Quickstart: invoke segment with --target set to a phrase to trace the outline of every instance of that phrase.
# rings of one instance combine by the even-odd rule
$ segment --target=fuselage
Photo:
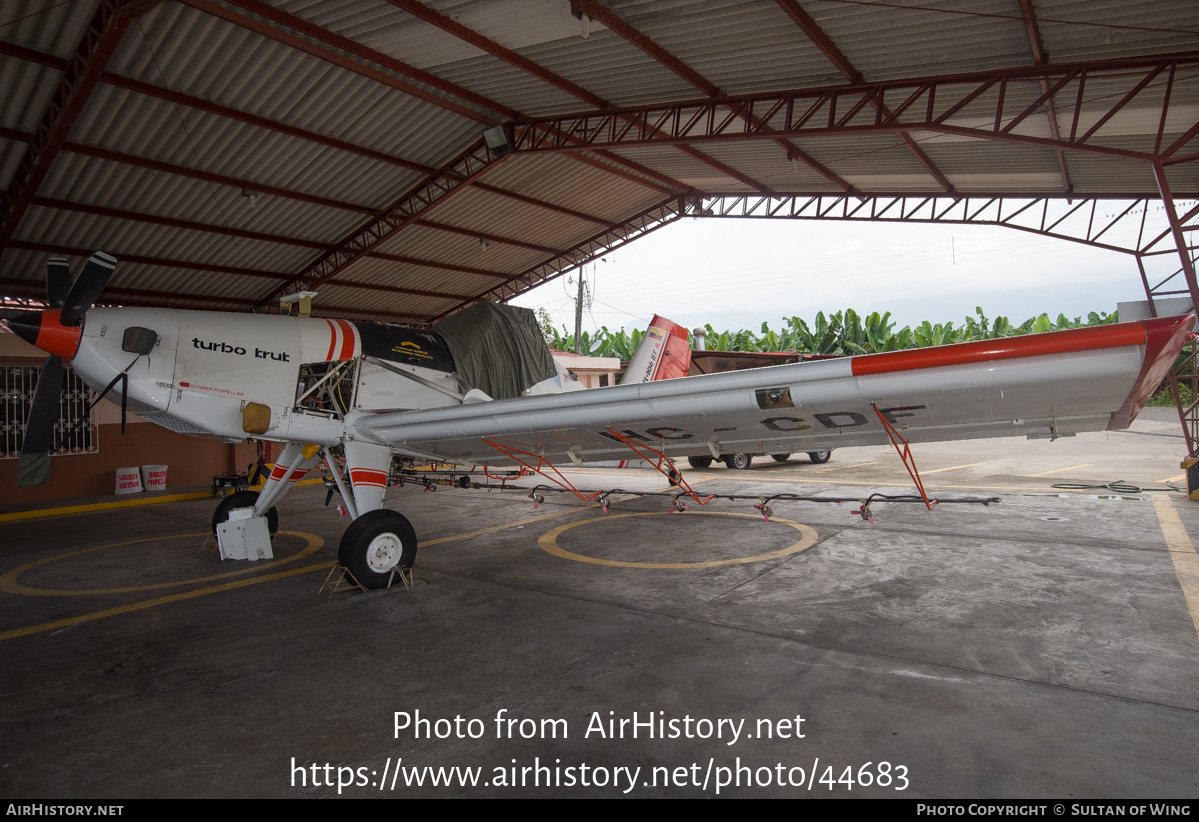
[[[444,342],[434,333],[399,326],[274,315],[253,315],[152,308],[93,308],[86,314],[75,351],[59,350],[91,388],[100,391],[127,369],[129,410],[175,431],[233,441],[252,436],[272,440],[334,444],[344,437],[346,417],[372,411],[429,408],[460,404],[464,389],[454,375],[454,361]],[[130,329],[149,329],[157,337],[151,352],[140,355],[126,346]],[[247,423],[247,407],[258,412],[254,422]]]

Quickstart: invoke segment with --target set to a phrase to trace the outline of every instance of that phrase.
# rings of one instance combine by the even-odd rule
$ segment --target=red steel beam
[[[494,234],[425,219],[421,219],[416,222],[418,226],[433,228],[441,231],[453,233],[495,243],[510,245],[541,253],[552,254],[558,253],[557,249]]]
[[[323,207],[373,215],[378,211],[371,206],[346,202],[287,189],[258,182],[205,171],[201,169],[149,159],[97,147],[68,142],[63,147],[67,151],[117,163],[163,172],[240,189],[248,189],[255,192],[299,201]]]
[[[802,9],[796,0],[775,0],[779,6],[850,83],[857,84],[864,82],[863,76],[837,47],[815,20]],[[899,138],[918,161],[946,192],[953,192],[954,188],[948,179],[919,146],[911,136],[900,132]],[[891,116],[889,109],[879,100],[871,99],[871,103],[883,116]]]
[[[602,23],[609,29],[710,97],[724,97],[722,90],[687,65],[680,59],[608,8],[593,0],[572,0],[572,11],[585,13]],[[788,140],[778,139],[776,143],[785,151],[788,160],[801,160],[807,165],[846,192],[851,192],[854,187]]]
[[[415,0],[386,0],[391,4],[497,58],[597,108],[610,108],[611,104],[606,100],[527,58]],[[731,177],[764,193],[769,193],[769,188],[692,147],[679,147],[691,156],[704,162]],[[608,155],[622,162],[627,162],[613,155]]]
[[[1154,160],[1153,167],[1155,177],[1178,253],[1181,261],[1187,287],[1193,306],[1199,306],[1199,281],[1197,281],[1195,262],[1188,250],[1188,245],[1184,232],[1183,221],[1179,219],[1170,185],[1161,160]]]
[[[1095,217],[1100,198],[1087,197],[1068,200],[1062,195],[1028,194],[970,195],[959,192],[954,195],[804,195],[775,198],[741,195],[719,195],[698,200],[704,207],[696,215],[711,219],[775,219],[837,221],[879,221],[936,224],[992,225],[1055,238],[1138,257],[1159,253],[1147,251],[1156,241],[1137,247],[1137,242],[1100,241],[1105,234],[1132,214],[1136,205],[1147,205],[1149,198],[1136,199],[1115,216]],[[1074,224],[1058,229],[1069,217],[1081,212],[1087,205],[1092,215],[1086,233],[1068,231]],[[1029,202],[1004,215],[1003,204],[1008,197]],[[1049,202],[1074,204],[1064,213],[1059,207],[1049,213]],[[1041,218],[1039,226],[1027,224],[1039,214]],[[1016,222],[1016,218],[1026,214],[1025,223]],[[1183,222],[1195,215],[1183,215]]]
[[[378,247],[406,227],[426,218],[429,212],[477,181],[506,157],[493,157],[481,140],[473,146],[416,186],[365,225],[354,231],[292,278],[288,284],[276,290],[261,301],[260,306],[268,304],[280,295],[291,290],[315,290],[336,277],[353,263]]]
[[[165,100],[222,117],[325,146],[358,156],[428,174],[433,173],[435,168],[283,123],[140,81],[106,72],[101,77],[102,82],[152,97]],[[608,226],[608,221],[568,210],[560,206],[503,189],[499,187],[480,183],[476,187],[497,194]],[[67,64],[64,60],[0,41],[0,54],[5,54],[52,67],[61,68]],[[639,182],[661,191],[676,191],[639,178]],[[604,170],[633,177],[633,173],[603,165]]]
[[[73,202],[55,198],[37,197],[33,199],[32,205],[43,207],[101,216],[123,221],[160,225],[172,228],[231,236],[261,242],[275,243],[317,249],[326,249],[329,245],[317,241],[253,231],[214,224],[205,223],[102,206]]]
[[[183,4],[296,50],[326,61],[411,96],[486,125],[494,125],[497,121],[494,117],[462,103],[363,64],[341,52],[370,60],[400,74],[411,77],[419,75],[422,83],[433,86],[434,77],[398,61],[368,49],[347,38],[341,37],[301,19],[274,9],[255,0],[234,0],[234,4],[257,15],[282,24],[307,36],[335,46],[339,51],[332,51],[305,39],[207,0],[178,0]],[[471,100],[475,105],[490,108],[476,100]],[[369,52],[370,57],[364,57],[364,52]]]
[[[1035,65],[1046,65],[1049,61],[1049,55],[1044,49],[1043,42],[1031,0],[1018,0],[1021,14]],[[1063,151],[1059,148],[1054,150],[1064,191],[1067,195],[1072,192],[1073,187],[1068,174]],[[1061,139],[1060,129],[1053,100],[1049,98],[1045,104],[1051,135],[1056,141]],[[1042,94],[1048,96],[1049,86],[1046,80],[1040,79]]]
[[[256,241],[276,243],[325,250],[330,247],[328,243],[282,235],[269,234],[214,224],[186,220],[52,198],[35,197],[32,205],[79,212],[121,220],[161,225],[181,229],[228,235]],[[481,232],[429,220],[418,220],[418,225],[444,232],[468,236],[474,239],[509,245],[548,254],[557,254],[556,249],[485,232]]]
[[[292,275],[288,273],[221,265],[129,254],[115,251],[113,253],[120,261],[136,264],[166,267],[278,280],[290,280]],[[84,249],[58,244],[14,240],[9,243],[9,248],[47,253],[61,254],[86,258],[92,254],[95,249]]]
[[[0,199],[0,253],[6,247],[53,163],[130,24],[139,15],[158,4],[162,0],[100,0],[95,12],[65,69],[52,98],[33,133],[32,138],[9,186]]]
[[[431,172],[432,167],[293,126],[152,84],[105,71],[101,74],[99,82],[167,101],[275,132],[285,134],[359,156],[425,173]],[[68,64],[67,60],[8,42],[0,41],[0,53],[63,71]]]
[[[298,17],[274,8],[256,0],[228,0],[231,4],[357,57],[374,63],[507,118],[518,117],[520,113],[500,103],[329,31]],[[689,188],[677,181],[613,154],[604,152],[601,156],[620,167],[599,163],[580,154],[576,159],[597,166],[611,173],[659,190],[663,184],[669,186],[672,193]],[[347,61],[340,55],[307,43],[303,51],[371,79],[379,80],[379,73],[354,61]],[[247,29],[293,47],[297,41],[289,35],[240,15],[229,12],[216,15],[238,26],[248,21]],[[417,97],[461,114],[455,104],[435,95]],[[203,0],[185,0],[195,7],[205,11],[214,11],[221,8]],[[490,125],[499,122],[493,116],[482,119],[476,113],[473,118]],[[402,91],[415,87],[406,84]]]
[[[488,184],[477,182],[473,184],[473,188],[502,196],[520,202],[549,210],[584,221],[593,223],[608,227],[614,225],[611,221],[562,206],[557,205],[525,195]]]
[[[331,288],[338,288],[343,287],[351,289],[366,290],[407,295],[422,296],[441,299],[456,300],[468,299],[469,295],[454,293],[415,289],[389,285],[346,280],[339,280],[327,286]]]
[[[1063,78],[1085,72],[1091,78],[1114,75],[1141,80],[1119,100],[1094,113],[1105,119],[1124,106],[1148,85],[1145,80],[1172,64],[1194,66],[1199,63],[1199,54],[1194,54],[1089,63],[1022,67],[992,72],[776,92],[600,110],[550,117],[521,119],[512,123],[514,146],[518,152],[575,151],[582,148],[766,139],[789,136],[925,132],[952,134],[1147,161],[1153,159],[1152,153],[1097,143],[1092,138],[1095,130],[1059,140],[1016,133],[1013,122],[1003,123],[1000,100],[988,122],[969,126],[954,125],[949,120],[986,90],[997,85],[1054,81],[1059,89]],[[868,121],[856,115],[873,100],[881,100],[889,93],[906,101],[886,118],[879,112]],[[563,140],[560,134],[569,134],[584,143]],[[735,116],[724,113],[730,106],[741,114]],[[970,116],[983,118],[976,110]]]
[[[465,266],[394,254],[377,251],[362,255],[370,257],[403,264],[457,272],[499,279],[508,279],[511,274],[485,269]]]
[[[591,236],[586,240],[510,278],[489,291],[461,303],[439,315],[438,319],[456,312],[476,302],[485,301],[503,302],[579,267],[590,261],[676,220],[685,215],[688,198],[679,196],[669,199],[633,216],[620,225]]]
[[[172,307],[171,302],[178,304],[179,300],[201,301],[209,303],[236,305],[249,309],[257,301],[250,299],[207,295],[187,294],[149,290],[106,286],[99,304],[108,304],[126,301],[112,299],[116,297],[141,298],[154,301],[131,303],[149,305],[156,307]],[[43,283],[0,276],[0,287],[26,292],[34,296],[45,297],[45,288]]]
[[[330,245],[316,241],[251,231],[212,224],[159,216],[113,208],[39,197],[34,200],[34,205],[78,212],[128,221],[162,225],[174,228],[236,237],[256,241],[282,244],[326,251],[330,250]],[[406,256],[390,254],[376,251],[365,256],[416,266],[420,266],[503,279],[507,279],[511,274]],[[427,292],[408,289],[403,293],[458,298],[462,298],[470,295]]]
[[[231,177],[193,168],[121,153],[106,149],[74,143],[66,143],[64,147],[68,151],[111,161],[219,184],[239,189],[248,189],[259,193],[282,197],[325,207],[351,211],[375,216],[378,210],[368,205],[354,204],[243,179]],[[531,205],[604,226],[612,226],[611,222],[605,219],[487,184],[474,182],[475,188]],[[12,139],[29,139],[29,134],[5,128],[0,128],[0,136]]]

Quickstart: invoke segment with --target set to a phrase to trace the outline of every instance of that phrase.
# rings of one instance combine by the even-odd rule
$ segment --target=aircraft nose
[[[45,352],[70,360],[74,357],[78,349],[81,337],[81,328],[76,326],[63,326],[60,321],[61,309],[47,309],[49,310],[23,312],[9,316],[6,321],[11,331],[21,338]]]

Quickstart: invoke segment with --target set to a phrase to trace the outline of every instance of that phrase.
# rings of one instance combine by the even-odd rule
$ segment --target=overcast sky
[[[709,323],[718,331],[748,328],[758,332],[763,321],[779,331],[784,316],[800,316],[810,324],[816,313],[852,308],[861,313],[890,311],[899,328],[924,321],[960,323],[978,304],[990,318],[1003,314],[1016,324],[1041,313],[1084,316],[1091,311],[1115,311],[1117,301],[1145,299],[1135,260],[1130,256],[1005,228],[978,226],[685,218],[635,241],[586,267],[586,279],[594,284],[592,307],[584,313],[584,330],[644,327],[655,312],[690,328]],[[513,304],[547,308],[556,324],[574,332],[573,275],[567,275],[517,298]]]

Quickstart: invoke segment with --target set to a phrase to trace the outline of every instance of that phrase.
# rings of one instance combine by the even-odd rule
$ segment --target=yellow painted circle
[[[0,577],[0,590],[11,593],[44,596],[77,596],[113,594],[146,591],[201,583],[224,579],[280,566],[308,556],[324,545],[324,540],[318,536],[302,532],[279,531],[280,534],[302,538],[307,543],[303,549],[291,556],[266,562],[256,562],[234,571],[203,577],[178,581],[108,589],[63,590],[32,588],[21,584],[17,579],[24,573],[36,567],[60,560],[96,551],[158,540],[189,538],[211,536],[208,532],[193,533],[150,537],[77,550],[41,559],[12,570]]]
[[[812,546],[818,538],[816,531],[807,525],[780,518],[771,518],[770,522],[789,526],[800,532],[801,538],[790,546],[772,552],[741,558],[696,562],[662,563],[617,561],[590,557],[568,551],[556,544],[558,536],[568,530],[583,525],[619,518],[649,516],[694,516],[698,515],[744,517],[757,518],[761,515],[743,513],[695,511],[678,514],[659,512],[649,512],[610,514],[566,524],[551,530],[539,538],[539,546],[549,553],[563,558],[585,563],[608,566],[653,569],[696,569],[746,564],[784,557],[798,553]]]

